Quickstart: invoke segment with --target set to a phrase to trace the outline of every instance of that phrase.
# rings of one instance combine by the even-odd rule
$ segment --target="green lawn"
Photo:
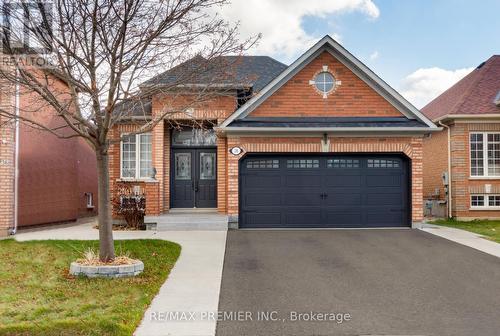
[[[500,243],[500,221],[490,220],[461,221],[440,219],[431,222],[431,223],[465,230],[469,231],[483,235],[489,239]]]
[[[82,252],[91,247],[97,249],[97,241],[44,241],[18,242],[10,240],[0,240],[0,335],[131,335],[139,324],[144,312],[164,282],[180,254],[181,248],[178,244],[160,240],[132,240],[115,242],[117,254],[127,254],[131,257],[142,260],[145,265],[145,271],[139,276],[133,278],[111,279],[89,279],[81,277],[75,278],[68,274],[70,262],[81,257]]]

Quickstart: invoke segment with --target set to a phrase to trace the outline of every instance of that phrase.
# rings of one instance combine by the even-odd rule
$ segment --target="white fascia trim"
[[[449,114],[442,116],[435,119],[433,121],[437,123],[441,121],[451,120],[456,119],[467,119],[472,121],[478,119],[478,120],[493,119],[500,119],[500,114],[452,114]]]
[[[250,100],[242,107],[236,111],[220,125],[223,129],[236,119],[246,116],[277,90],[292,77],[303,68],[319,54],[325,50],[329,52],[352,71],[378,93],[380,94],[401,112],[408,117],[414,119],[418,119],[423,122],[431,128],[438,128],[435,124],[378,76],[365,65],[329,36],[327,35],[308,50]]]

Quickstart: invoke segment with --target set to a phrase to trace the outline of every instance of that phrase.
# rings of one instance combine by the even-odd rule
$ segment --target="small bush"
[[[119,185],[112,200],[113,208],[114,213],[118,214],[125,220],[127,229],[141,230],[145,229],[144,219],[146,208],[146,195],[142,187],[140,191],[127,185]]]

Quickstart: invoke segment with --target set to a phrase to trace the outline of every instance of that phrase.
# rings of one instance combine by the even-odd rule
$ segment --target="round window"
[[[335,79],[333,75],[326,71],[324,71],[317,74],[314,80],[315,86],[320,92],[325,93],[326,93],[330,92],[333,88],[335,83]]]

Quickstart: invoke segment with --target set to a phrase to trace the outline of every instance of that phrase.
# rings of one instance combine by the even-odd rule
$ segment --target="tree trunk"
[[[99,254],[101,261],[112,261],[115,257],[114,242],[113,238],[111,214],[109,170],[108,164],[109,162],[109,158],[108,153],[102,153],[100,149],[96,149],[97,160],[98,182],[98,216],[100,249]]]

